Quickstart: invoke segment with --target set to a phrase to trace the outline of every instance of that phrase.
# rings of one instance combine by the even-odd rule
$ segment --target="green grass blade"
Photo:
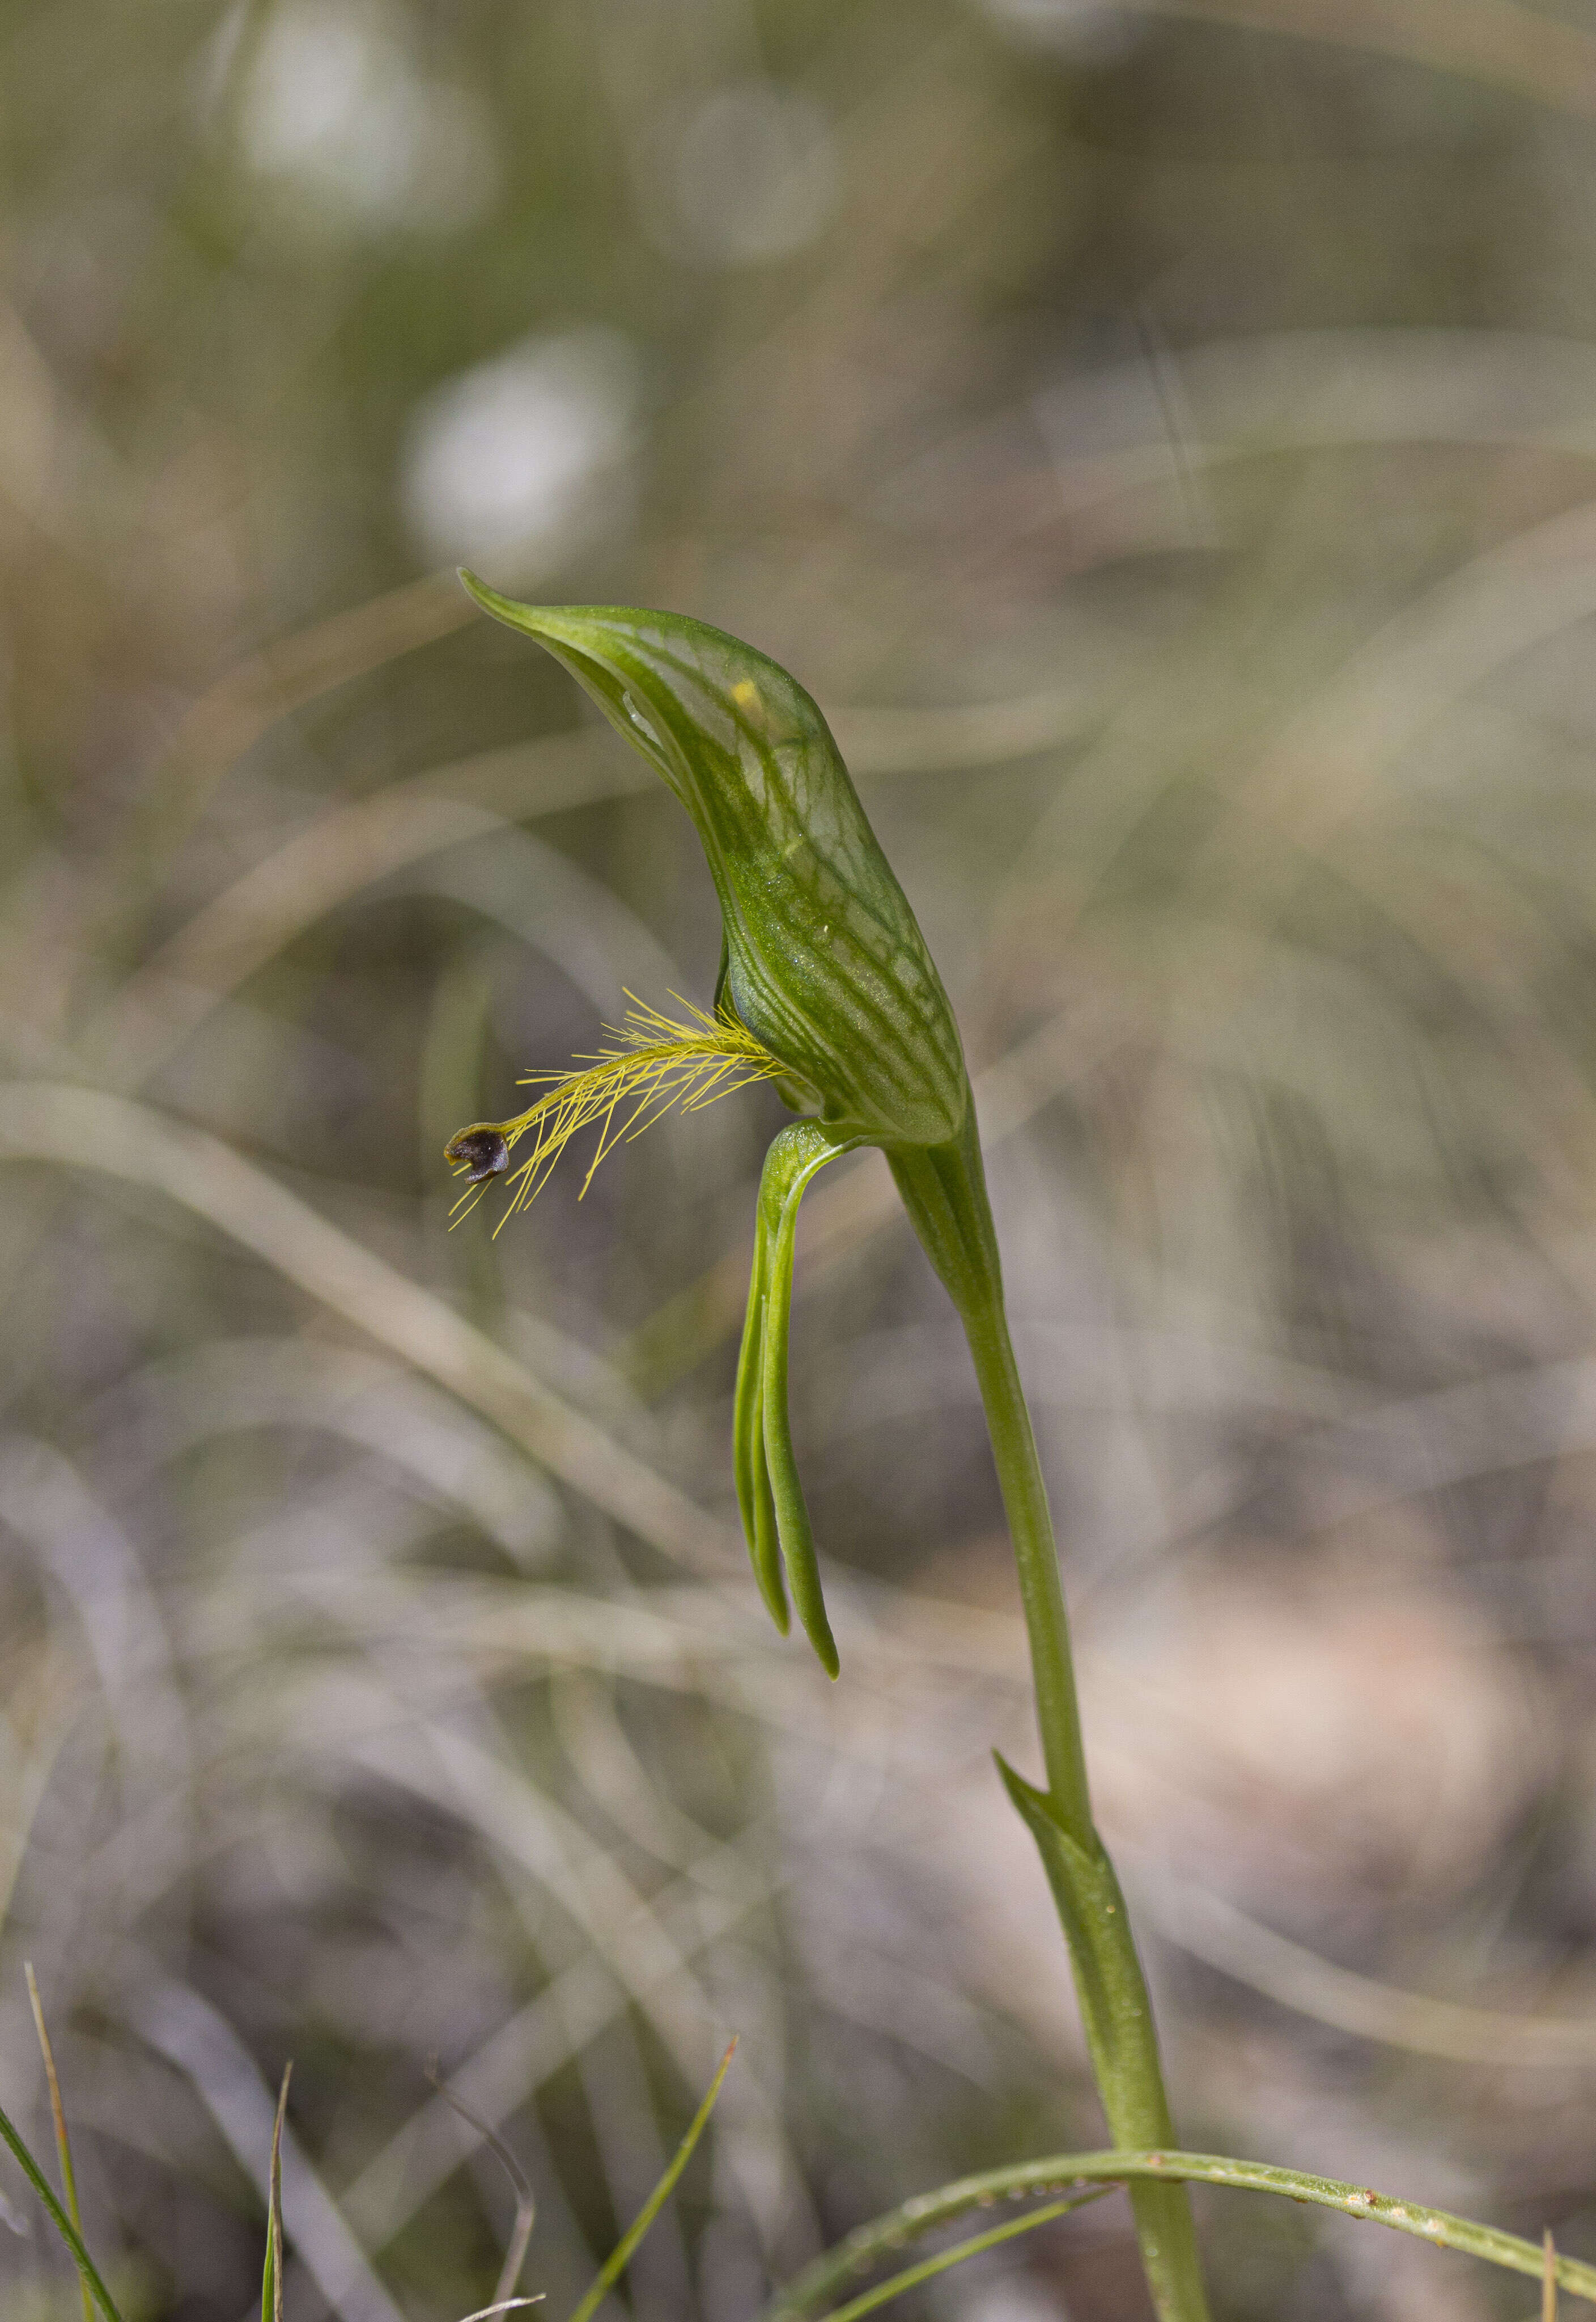
[[[860,2322],[860,2317],[935,2276],[992,2247],[1033,2230],[1103,2196],[1110,2188],[1095,2188],[1069,2199],[1060,2199],[1029,2214],[968,2239],[892,2277],[823,2317],[825,2322]]]
[[[634,2253],[676,2185],[710,2116],[736,2047],[734,2037],[726,2050],[709,2089],[671,2161],[634,2222],[599,2271],[595,2281],[570,2318],[570,2322],[588,2322],[604,2296],[625,2269]]]
[[[83,2281],[107,2322],[123,2322],[123,2317],[97,2271],[76,2226],[62,2207],[9,2116],[0,2108],[0,2134],[16,2159],[72,2256]]]
[[[61,2091],[35,1975],[31,1961],[24,1961],[24,1973],[33,2018],[46,2074],[66,2206],[73,2226],[81,2239],[82,2225],[74,2169]],[[79,2284],[86,2322],[95,2322],[94,2303],[87,2281],[80,2274]]]
[[[261,2322],[283,2322],[283,2253],[280,2152],[292,2066],[290,2060],[283,2075],[274,2125],[269,2166],[268,2231],[262,2284]]]
[[[1350,2183],[1270,2164],[1172,2149],[1066,2154],[993,2170],[920,2195],[854,2231],[779,2291],[765,2310],[767,2322],[792,2322],[816,2310],[853,2274],[916,2235],[996,2199],[1072,2193],[1087,2185],[1145,2181],[1196,2182],[1272,2194],[1375,2223],[1545,2282],[1549,2263],[1545,2247],[1494,2227]],[[1554,2254],[1549,2277],[1561,2290],[1596,2304],[1596,2265]]]

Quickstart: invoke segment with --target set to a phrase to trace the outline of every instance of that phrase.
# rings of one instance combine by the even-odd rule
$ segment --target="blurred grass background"
[[[1187,2144],[1302,2165],[1596,2248],[1596,19],[1586,0],[10,0],[0,19],[0,2096],[49,2143],[21,1963],[35,1962],[74,2123],[93,2241],[131,2313],[241,2322],[258,2282],[271,2096],[296,2060],[286,2171],[294,2322],[445,2322],[493,2294],[515,2194],[480,2138],[428,2085],[433,2061],[524,2160],[540,2202],[527,2286],[569,2308],[741,2033],[712,2151],[607,2310],[743,2322],[767,2281],[900,2196],[971,2168],[1100,2140],[1050,1906],[986,1753],[1031,1763],[1025,1665],[966,1357],[874,1156],[811,1198],[793,1350],[798,1431],[844,1674],[765,1629],[733,1536],[729,1389],[762,1146],[781,1115],[767,1090],[618,1152],[579,1203],[579,1169],[499,1239],[450,1233],[441,1146],[513,1108],[516,1074],[590,1048],[629,989],[704,1001],[719,928],[686,819],[551,663],[479,621],[449,569],[462,557],[524,595],[690,611],[787,663],[831,716],[960,1010],[1079,1629],[1104,1824],[1128,1873]],[[1234,2196],[1202,2206],[1226,2322],[1486,2322],[1527,2299],[1451,2259]],[[1117,2199],[944,2280],[919,2301],[940,2322],[1124,2322],[1142,2296]],[[0,2246],[6,2322],[78,2309],[8,2173]]]

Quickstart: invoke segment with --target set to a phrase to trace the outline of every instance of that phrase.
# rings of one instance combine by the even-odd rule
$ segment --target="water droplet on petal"
[[[628,717],[656,751],[662,747],[658,733],[639,708],[630,691],[623,690],[622,699]]]

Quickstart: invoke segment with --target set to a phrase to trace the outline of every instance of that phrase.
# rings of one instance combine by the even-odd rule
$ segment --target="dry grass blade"
[[[426,2077],[442,2100],[480,2135],[507,2174],[517,2196],[515,2214],[494,2295],[496,2303],[479,2311],[484,2314],[497,2313],[514,2304],[537,2302],[531,2299],[516,2299],[515,2293],[536,2219],[536,2199],[528,2175],[495,2128],[447,2087],[435,2066],[429,2066]],[[466,2322],[478,2322],[474,2316]]]
[[[1557,2322],[1558,2308],[1558,2287],[1555,2248],[1552,2231],[1548,2226],[1544,2233],[1544,2266],[1541,2312],[1541,2322]]]
[[[46,2074],[64,2194],[68,2211],[76,2232],[82,2235],[81,2217],[68,2128],[56,2065],[44,2016],[35,1973],[31,1960],[24,1962],[24,1973],[33,2020]],[[94,2304],[87,2281],[80,2276],[79,2286],[86,2322],[94,2322]]]

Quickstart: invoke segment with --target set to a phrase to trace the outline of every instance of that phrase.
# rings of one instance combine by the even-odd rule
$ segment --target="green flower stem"
[[[1039,1791],[999,1760],[1006,1787],[1039,1847],[1068,1946],[1090,2058],[1111,2136],[1117,2146],[1133,2151],[1174,2144],[1151,2007],[1122,1892],[1092,1819],[1067,1618],[1047,1495],[1007,1322],[999,1255],[971,1107],[959,1138],[937,1148],[889,1149],[893,1173],[920,1238],[961,1314],[975,1367],[1017,1561],[1048,1788]],[[1181,2186],[1144,2177],[1130,2188],[1144,2267],[1161,2322],[1206,2322],[1208,2310],[1188,2197]]]
[[[1000,1296],[963,1318],[980,1386],[1017,1564],[1032,1662],[1047,1792],[1037,1792],[999,1761],[1010,1794],[1038,1842],[1069,1944],[1088,2042],[1110,2134],[1117,2145],[1132,2149],[1172,2144],[1174,2132],[1163,2080],[1154,2017],[1123,1896],[1092,1820],[1058,1556],[1034,1437]],[[1140,2179],[1129,2192],[1148,2283],[1163,2322],[1203,2322],[1208,2311],[1189,2199],[1181,2186]]]
[[[1032,1667],[1040,1740],[1053,1814],[1079,1847],[1090,1848],[1097,1843],[1092,1820],[1066,1606],[1045,1488],[1000,1294],[962,1315],[980,1393],[1017,1565]]]

